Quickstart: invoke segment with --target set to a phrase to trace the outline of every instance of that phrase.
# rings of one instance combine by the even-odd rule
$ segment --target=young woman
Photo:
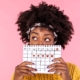
[[[71,41],[73,33],[74,33],[74,28],[73,30],[72,24],[69,20],[69,17],[62,12],[64,11],[60,11],[58,7],[51,5],[49,5],[44,2],[41,3],[37,6],[31,5],[31,6],[30,10],[25,11],[19,14],[21,15],[19,16],[17,21],[16,24],[18,24],[18,31],[20,31],[21,39],[24,44],[28,43],[27,42],[31,45],[32,44],[38,45],[36,44],[40,45],[50,45],[48,44],[57,45],[61,45],[64,50],[65,48],[65,46],[69,43],[67,42]],[[56,70],[55,74],[36,74],[32,73],[32,71],[36,71],[38,70],[27,66],[28,65],[34,65],[34,63],[26,61],[27,62],[22,62],[22,63],[16,66],[14,75],[13,80],[79,80],[80,78],[80,73],[77,67],[76,66],[76,65],[70,63],[66,63],[62,58],[57,58],[53,60],[53,62],[60,61],[60,63],[57,63],[51,64],[46,68],[49,68],[49,72],[54,72],[52,71]],[[60,74],[58,74],[56,73],[60,72]]]

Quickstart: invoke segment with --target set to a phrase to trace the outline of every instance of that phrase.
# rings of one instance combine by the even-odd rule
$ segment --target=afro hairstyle
[[[34,24],[39,22],[40,23],[45,23],[47,25],[46,28],[50,27],[48,26],[49,24],[52,25],[52,26],[54,29],[57,35],[58,35],[56,45],[61,45],[63,49],[65,49],[65,45],[67,45],[69,41],[71,41],[72,36],[74,33],[73,25],[72,24],[70,20],[69,22],[69,17],[63,13],[65,12],[63,11],[61,11],[59,7],[57,7],[54,5],[49,5],[45,2],[40,2],[38,6],[35,6],[31,4],[30,9],[23,12],[20,12],[20,13],[16,22],[16,23],[18,26],[18,27],[17,31],[21,32],[18,34],[22,37],[19,39],[21,39],[23,43],[25,43],[29,42],[28,36],[26,32],[27,30],[28,32],[29,28],[31,28]],[[43,27],[45,27],[44,25]]]

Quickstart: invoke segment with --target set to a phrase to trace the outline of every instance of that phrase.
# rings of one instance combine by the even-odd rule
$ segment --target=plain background
[[[31,3],[32,4],[37,5],[38,3],[42,1],[42,0],[0,0],[0,79],[3,80],[11,80],[11,77],[14,72],[15,66],[16,66],[22,62],[22,48],[23,44],[21,40],[20,39],[19,32],[17,32],[17,25],[15,25],[15,23],[17,19],[19,12],[29,9]],[[63,59],[67,62],[70,62],[76,64],[80,69],[80,61],[79,63],[80,55],[80,40],[79,42],[80,38],[80,0],[44,0],[45,1],[49,4],[52,4],[60,7],[60,10],[64,10],[64,13],[68,15],[70,17],[70,21],[72,21],[74,27],[75,33],[71,42],[69,42],[69,45],[67,45],[65,50],[63,52],[62,50],[62,55]]]

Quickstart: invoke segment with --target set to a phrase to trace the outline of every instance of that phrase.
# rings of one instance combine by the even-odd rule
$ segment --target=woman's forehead
[[[53,33],[47,28],[41,27],[37,27],[35,28],[30,32],[37,32],[40,33],[38,32],[49,33]]]

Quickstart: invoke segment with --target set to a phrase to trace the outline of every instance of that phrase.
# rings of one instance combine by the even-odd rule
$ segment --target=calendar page
[[[26,65],[33,68],[36,68],[38,70],[33,72],[36,73],[45,73],[52,74],[55,72],[48,72],[49,68],[48,70],[47,66],[54,63],[51,61],[55,58],[57,58],[61,57],[61,45],[23,45],[23,61],[27,61],[32,62],[36,65]]]

